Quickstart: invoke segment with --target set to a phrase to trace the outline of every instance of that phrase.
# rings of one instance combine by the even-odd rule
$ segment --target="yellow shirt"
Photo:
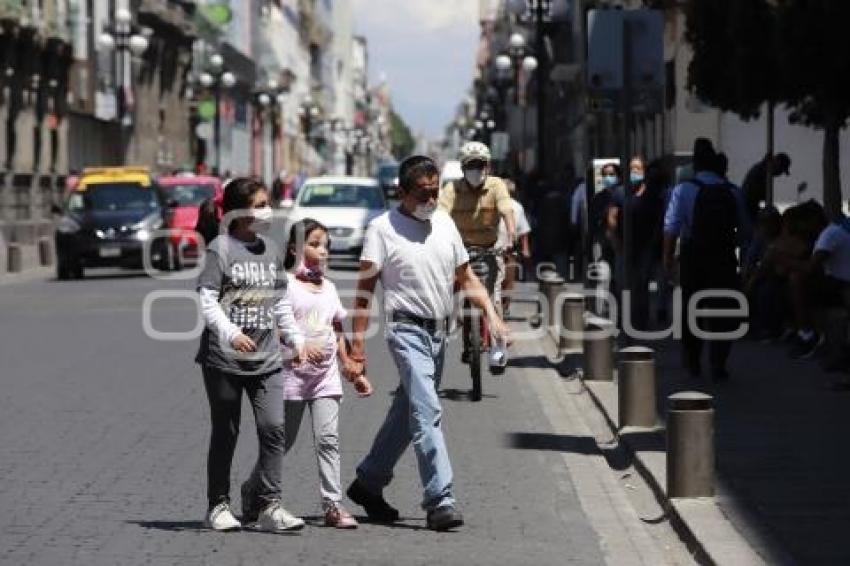
[[[454,221],[465,245],[470,246],[490,247],[496,242],[501,215],[513,212],[510,195],[504,181],[497,177],[488,175],[483,186],[477,189],[472,187],[463,179],[446,184],[440,192],[439,207],[447,212]]]

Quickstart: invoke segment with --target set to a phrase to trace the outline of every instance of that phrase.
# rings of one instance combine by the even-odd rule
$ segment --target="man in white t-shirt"
[[[384,308],[387,319],[386,340],[400,374],[400,382],[388,413],[368,454],[357,467],[357,478],[346,491],[351,500],[364,507],[371,520],[389,523],[398,519],[398,512],[383,499],[382,491],[392,480],[394,467],[409,444],[413,443],[424,493],[422,506],[427,512],[427,527],[441,532],[462,525],[462,515],[457,511],[453,491],[453,474],[441,426],[442,410],[437,391],[444,363],[448,323],[453,307],[455,285],[469,296],[470,301],[486,313],[494,339],[509,341],[509,331],[495,310],[484,287],[470,268],[468,255],[454,222],[446,212],[436,210],[439,191],[439,172],[433,160],[423,156],[413,156],[401,163],[399,171],[400,205],[372,221],[368,227],[361,258],[354,314],[352,319],[353,335],[349,357],[365,371],[365,333],[369,324],[369,306],[376,284],[380,280],[384,293]]]
[[[508,179],[503,179],[511,195],[511,203],[514,213],[516,237],[517,242],[510,242],[507,228],[503,219],[500,221],[495,248],[504,250],[503,260],[500,264],[500,268],[495,287],[494,301],[501,309],[502,316],[506,316],[510,305],[510,298],[509,293],[513,288],[516,277],[516,273],[520,265],[517,261],[516,254],[518,253],[523,268],[528,270],[530,263],[530,247],[529,236],[531,228],[521,203],[516,200],[516,184]]]

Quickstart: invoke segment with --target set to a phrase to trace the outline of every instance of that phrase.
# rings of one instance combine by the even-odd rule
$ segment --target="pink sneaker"
[[[329,507],[325,513],[325,526],[341,529],[356,529],[359,524],[357,521],[345,508],[338,504]]]

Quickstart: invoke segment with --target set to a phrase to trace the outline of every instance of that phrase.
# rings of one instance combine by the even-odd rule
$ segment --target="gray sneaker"
[[[209,509],[205,517],[204,524],[206,527],[216,531],[228,531],[237,530],[241,527],[241,523],[234,517],[228,502],[223,501]]]
[[[305,521],[302,519],[293,515],[283,508],[279,501],[274,501],[266,506],[259,514],[256,524],[256,527],[261,530],[273,532],[293,531],[302,529],[305,525]]]

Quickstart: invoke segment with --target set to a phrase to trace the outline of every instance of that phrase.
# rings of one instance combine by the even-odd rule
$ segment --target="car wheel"
[[[66,260],[60,258],[57,260],[56,269],[56,276],[58,280],[67,280],[71,279],[72,275],[71,271]]]

